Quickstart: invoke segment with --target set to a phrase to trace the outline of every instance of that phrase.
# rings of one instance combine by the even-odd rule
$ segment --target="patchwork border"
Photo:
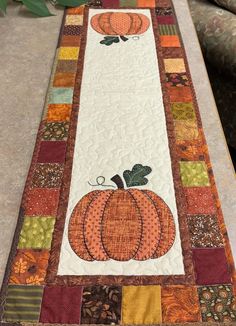
[[[40,125],[30,170],[27,179],[15,235],[1,292],[1,301],[5,305],[0,307],[1,325],[30,325],[93,324],[146,324],[181,325],[187,321],[195,324],[216,325],[226,321],[230,323],[236,320],[236,274],[227,233],[223,218],[197,104],[186,57],[173,6],[169,0],[119,0],[102,0],[105,8],[145,8],[151,7],[153,23],[159,57],[159,61],[170,146],[174,148],[172,152],[172,162],[176,167],[177,189],[181,189],[184,197],[183,228],[190,231],[182,243],[186,255],[185,268],[189,272],[187,279],[182,278],[123,277],[117,281],[117,277],[81,278],[70,278],[56,277],[56,269],[49,269],[56,263],[55,258],[59,251],[60,242],[56,243],[57,239],[57,229],[63,227],[61,205],[66,203],[64,192],[68,186],[67,182],[70,178],[70,169],[66,169],[73,160],[73,145],[79,107],[79,86],[82,76],[81,68],[76,76],[77,66],[82,67],[86,37],[80,37],[86,33],[86,10],[82,7],[67,10],[64,17],[52,74],[47,95],[43,119]],[[208,232],[207,238],[201,234],[201,225],[196,223],[196,229],[191,228],[190,219],[201,221],[209,216],[215,232]],[[208,274],[208,279],[203,275],[208,267],[202,259],[202,251],[212,257],[213,251],[215,259],[211,262],[213,273]],[[66,299],[71,309],[64,315],[60,310],[62,297]],[[29,222],[40,230],[33,238],[27,231],[30,226]],[[136,298],[143,298],[142,304],[139,308],[140,313],[135,316],[132,312],[137,306]],[[149,320],[145,319],[144,312],[150,308],[150,300],[158,309],[149,311]],[[226,269],[221,272],[217,268],[224,258]],[[181,313],[173,314],[173,310],[168,308],[177,306]],[[185,303],[188,299],[192,302],[191,313]],[[54,318],[47,314],[48,309],[54,309]],[[173,66],[178,66],[178,72],[173,70]],[[29,308],[29,297],[33,305]],[[52,248],[50,238],[53,232]],[[172,62],[178,58],[177,65]],[[183,202],[183,197],[176,200]],[[25,298],[22,302],[21,292]],[[76,14],[79,18],[75,22]],[[75,291],[72,295],[69,290]]]

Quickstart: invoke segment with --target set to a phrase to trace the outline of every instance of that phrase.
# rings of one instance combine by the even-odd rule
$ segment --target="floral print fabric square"
[[[82,312],[81,320],[82,324],[119,324],[121,317],[121,288],[117,287],[101,286],[93,286],[89,287],[85,287],[83,291],[82,305],[82,309],[81,314]]]
[[[232,286],[230,285],[222,285],[218,286],[212,286],[200,287],[198,290],[200,301],[202,320],[205,322],[232,322],[236,321],[236,303],[235,299],[233,295]]]

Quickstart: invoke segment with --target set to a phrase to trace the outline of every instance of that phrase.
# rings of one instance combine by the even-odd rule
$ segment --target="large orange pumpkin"
[[[136,13],[112,12],[104,12],[106,13],[97,14],[92,17],[91,21],[91,25],[94,30],[101,34],[106,35],[137,35],[142,34],[148,30],[150,23],[150,21],[148,17],[142,14]]]
[[[153,192],[149,190],[142,190],[135,188],[124,189],[123,180],[117,175],[111,179],[117,184],[118,189],[114,190],[96,190],[89,193],[82,198],[75,207],[72,213],[69,225],[69,241],[72,248],[77,255],[82,259],[88,261],[105,261],[111,259],[121,261],[127,261],[132,259],[141,261],[162,256],[171,248],[175,238],[175,227],[173,217],[169,208],[163,200]]]

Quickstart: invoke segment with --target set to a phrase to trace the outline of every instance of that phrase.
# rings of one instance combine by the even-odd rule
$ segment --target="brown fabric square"
[[[200,248],[203,247],[222,247],[223,245],[223,241],[219,228],[216,216],[212,215],[197,215],[195,216],[188,216],[188,224],[190,236],[192,247]]]
[[[50,164],[37,164],[35,168],[32,180],[32,187],[41,188],[59,188],[61,184],[63,173],[63,169],[64,169],[63,165],[59,164],[52,164],[48,163]]]

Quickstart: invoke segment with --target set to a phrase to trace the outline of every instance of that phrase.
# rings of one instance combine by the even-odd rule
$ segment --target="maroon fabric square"
[[[175,24],[175,20],[173,16],[157,16],[157,20],[159,24]]]
[[[185,187],[184,190],[186,198],[187,204],[187,213],[190,214],[212,214],[216,213],[216,208],[214,200],[211,189],[210,187]]]
[[[106,8],[119,8],[119,0],[102,0],[103,7]]]
[[[27,194],[24,200],[24,203],[25,215],[30,216],[49,216],[56,217],[57,210],[58,206],[59,196],[60,194],[59,189],[36,188],[35,188],[28,190]]]
[[[64,141],[42,141],[41,143],[37,162],[40,163],[64,163],[65,159],[66,151],[66,142]]]
[[[228,266],[224,248],[216,248],[212,249],[193,249],[193,258],[195,270],[196,280],[196,285],[207,285],[224,284],[231,283],[231,279]]]
[[[82,288],[74,286],[75,287],[59,287],[61,286],[52,287],[46,286],[44,290],[42,302],[40,318],[40,322],[45,323],[75,324],[79,324],[80,322],[81,306]]]

